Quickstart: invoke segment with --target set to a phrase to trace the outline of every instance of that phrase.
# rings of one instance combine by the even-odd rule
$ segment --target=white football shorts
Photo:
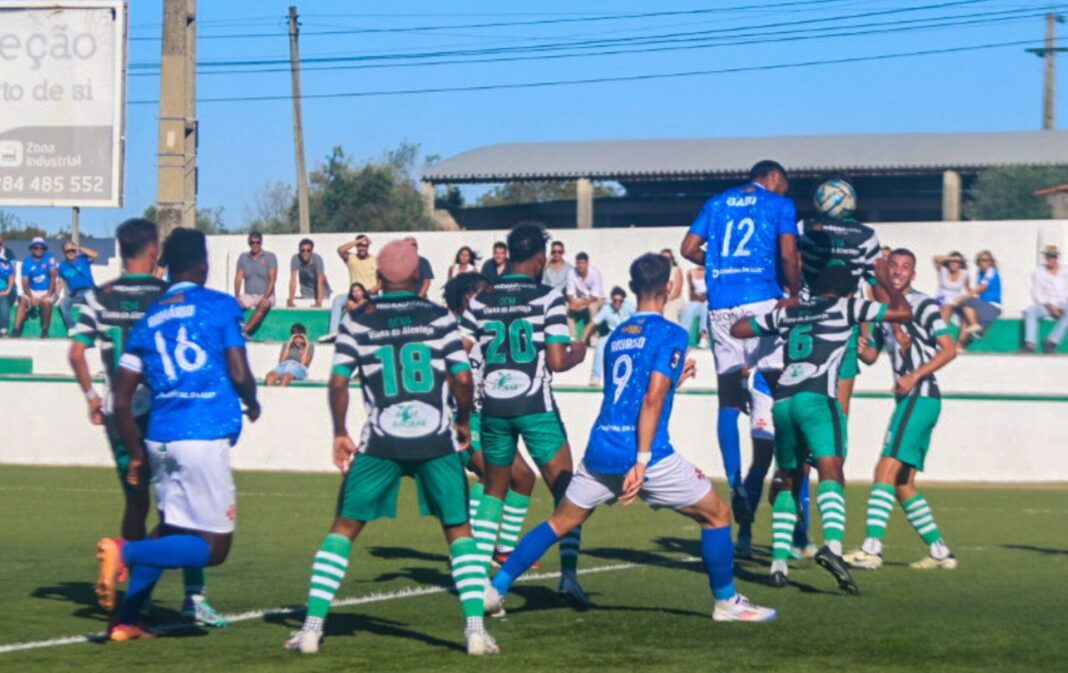
[[[756,384],[757,371],[753,371],[750,375],[748,388],[750,399],[749,411],[750,419],[751,436],[760,439],[775,440],[775,431],[772,411],[774,399],[769,390]]]
[[[730,335],[730,327],[741,318],[762,315],[772,311],[778,302],[774,298],[727,309],[709,310],[709,323],[717,374],[724,374],[738,371],[744,368],[748,370],[779,370],[783,369],[782,340],[778,335],[745,339],[738,339]]]
[[[230,466],[230,439],[222,438],[210,440],[185,440],[163,443],[146,440],[152,484],[159,509],[168,525],[191,530],[218,533],[230,533],[234,531],[236,515],[235,488]]]
[[[711,490],[711,484],[702,472],[680,455],[675,453],[647,468],[645,482],[638,496],[653,508],[681,509],[697,503]],[[580,508],[593,509],[602,504],[614,502],[621,494],[625,475],[603,474],[589,470],[584,460],[576,470],[564,496]]]

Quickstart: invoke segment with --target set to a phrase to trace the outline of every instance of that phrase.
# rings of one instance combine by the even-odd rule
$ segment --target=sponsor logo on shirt
[[[484,391],[487,396],[502,399],[508,399],[521,396],[530,388],[531,380],[529,376],[522,371],[506,369],[493,372],[487,376],[484,386]]]
[[[439,410],[429,404],[416,400],[391,405],[383,410],[379,417],[379,423],[385,433],[391,436],[406,438],[422,437],[434,433],[440,425],[441,415]]]
[[[793,363],[786,368],[779,382],[784,385],[793,385],[809,378],[817,372],[818,368],[816,365],[809,363]]]

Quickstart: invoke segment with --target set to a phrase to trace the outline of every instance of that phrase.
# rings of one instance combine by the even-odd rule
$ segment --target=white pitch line
[[[383,592],[337,600],[332,603],[332,608],[362,605],[450,592],[452,587],[434,586],[411,587],[391,592]],[[0,645],[0,654],[65,645],[102,641],[105,636],[104,632],[84,635],[63,637],[45,640]],[[262,610],[256,610],[224,616],[231,623],[262,619],[267,616],[282,616],[296,614],[305,611],[305,606],[301,605]],[[654,564],[624,563],[592,567],[577,570],[578,574],[592,574],[631,569],[640,567],[674,565],[682,563],[691,563],[701,560],[695,557],[689,557],[676,561]],[[557,578],[562,574],[559,572],[547,572],[520,577],[517,581],[526,582]],[[154,632],[162,633],[190,628],[195,625],[187,622],[152,627]]]

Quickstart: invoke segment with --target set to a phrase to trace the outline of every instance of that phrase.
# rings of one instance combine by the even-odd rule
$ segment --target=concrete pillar
[[[435,186],[431,183],[427,181],[422,181],[420,184],[420,193],[427,214],[433,216],[435,209]]]
[[[589,229],[593,228],[593,185],[591,180],[587,178],[581,178],[576,181],[577,203],[577,228],[582,229]]]
[[[942,202],[942,219],[945,221],[961,221],[961,207],[962,181],[959,172],[948,170],[943,173]]]

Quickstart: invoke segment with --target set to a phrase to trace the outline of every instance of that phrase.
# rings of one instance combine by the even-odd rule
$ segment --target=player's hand
[[[796,306],[800,303],[799,297],[788,297],[780,299],[776,304],[775,308],[778,309],[791,307]]]
[[[679,380],[678,386],[682,386],[687,381],[695,377],[697,372],[696,360],[689,358],[685,362],[683,370]]]
[[[459,451],[467,450],[471,445],[471,433],[469,420],[466,422],[455,422],[453,426],[455,434],[455,438]]]
[[[335,465],[343,474],[347,474],[353,461],[356,451],[356,446],[348,434],[334,437],[333,450],[333,461]]]
[[[880,257],[873,262],[873,273],[879,283],[889,288],[888,261]]]
[[[250,422],[256,422],[260,416],[262,410],[258,401],[253,401],[252,404],[246,405],[245,413]]]
[[[624,479],[620,501],[625,506],[629,505],[635,501],[639,494],[645,479],[646,465],[637,462],[627,473]]]
[[[102,410],[103,400],[98,396],[94,396],[88,403],[89,408],[88,413],[90,421],[94,425],[104,425],[104,418]]]
[[[142,478],[144,470],[144,462],[140,457],[133,456],[128,464],[126,478],[127,483],[132,487],[139,488],[142,486]]]
[[[894,392],[899,396],[903,396],[907,394],[915,387],[917,380],[913,373],[908,373],[897,379],[895,383]]]

